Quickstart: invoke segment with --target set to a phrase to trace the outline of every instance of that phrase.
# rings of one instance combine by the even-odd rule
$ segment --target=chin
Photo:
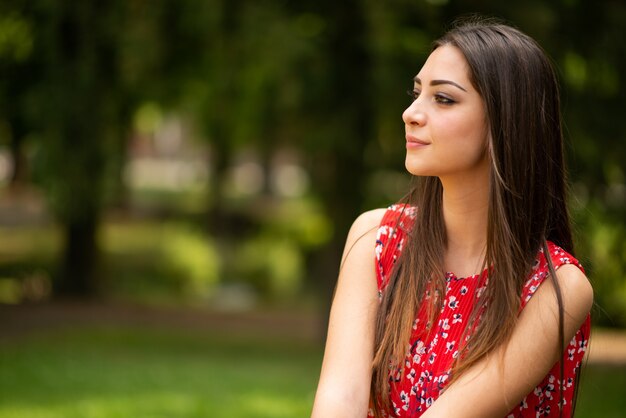
[[[419,164],[414,162],[412,162],[407,159],[405,162],[405,167],[407,171],[411,174],[415,176],[430,176],[434,175],[431,171],[426,168],[423,164]]]

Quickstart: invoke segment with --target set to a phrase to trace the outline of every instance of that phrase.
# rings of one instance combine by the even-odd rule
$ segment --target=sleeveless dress
[[[420,417],[437,398],[449,380],[452,363],[458,356],[458,350],[466,321],[470,315],[475,294],[479,295],[484,291],[486,283],[486,271],[482,274],[460,278],[451,273],[446,274],[446,292],[442,309],[430,334],[423,331],[426,318],[425,308],[420,310],[413,324],[413,330],[407,356],[404,365],[397,375],[390,376],[394,381],[390,390],[391,411],[384,411],[383,415],[387,417]],[[384,292],[395,262],[402,251],[407,233],[411,228],[416,215],[416,208],[402,205],[392,205],[385,213],[377,232],[376,249],[376,273],[380,298]],[[560,367],[558,361],[542,381],[508,414],[505,418],[538,417],[559,417],[559,389]],[[586,350],[590,332],[590,321],[589,316],[566,347],[562,361],[564,365],[563,384],[563,417],[570,417],[575,390],[576,378]],[[540,250],[532,271],[522,290],[520,312],[549,274],[545,254]],[[565,264],[572,264],[584,271],[579,262],[572,256],[549,241],[548,246],[555,270]],[[367,416],[374,416],[371,408]]]

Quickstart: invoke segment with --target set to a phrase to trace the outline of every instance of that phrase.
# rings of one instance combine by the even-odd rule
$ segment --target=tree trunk
[[[78,297],[92,296],[98,293],[100,283],[98,271],[98,254],[97,237],[98,221],[97,216],[93,215],[78,221],[71,221],[64,224],[64,250],[58,286],[55,293],[63,296]]]
[[[115,38],[110,36],[109,29],[100,22],[114,13],[115,4],[92,2],[76,2],[58,8],[56,19],[51,20],[49,30],[55,35],[51,38],[47,64],[49,69],[47,82],[51,93],[46,96],[48,108],[44,122],[47,129],[47,162],[48,190],[53,210],[63,229],[64,241],[59,270],[55,285],[55,296],[68,297],[94,296],[99,292],[97,231],[103,206],[103,189],[106,164],[116,158],[120,148],[113,150],[107,147],[107,141],[112,135],[126,130],[117,119],[119,107],[119,81],[116,70]]]

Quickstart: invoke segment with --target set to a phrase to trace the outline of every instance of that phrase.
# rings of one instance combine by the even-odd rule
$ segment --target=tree
[[[38,121],[41,127],[45,187],[54,213],[62,226],[64,239],[64,250],[59,277],[56,286],[57,294],[86,296],[96,294],[98,286],[98,254],[97,235],[103,204],[103,186],[107,157],[107,143],[117,131],[119,103],[116,96],[119,77],[117,39],[116,34],[121,2],[96,2],[89,1],[57,3],[39,2],[34,12],[38,21],[40,50],[45,71],[38,87]]]

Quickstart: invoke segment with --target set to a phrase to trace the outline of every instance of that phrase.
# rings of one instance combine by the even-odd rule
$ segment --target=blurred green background
[[[606,347],[615,354],[590,361],[581,391],[579,417],[618,417],[626,410],[626,345],[622,344],[626,319],[626,130],[624,125],[626,68],[626,3],[620,0],[570,0],[505,2],[494,0],[203,0],[110,0],[106,1],[0,0],[0,417],[293,417],[308,416],[321,363],[324,326],[345,237],[352,220],[363,210],[390,205],[405,193],[410,178],[404,170],[404,134],[400,114],[410,101],[406,95],[434,40],[456,16],[474,11],[507,19],[538,40],[555,62],[561,83],[578,258],[583,262],[595,288],[594,322],[598,331],[613,329]]]

